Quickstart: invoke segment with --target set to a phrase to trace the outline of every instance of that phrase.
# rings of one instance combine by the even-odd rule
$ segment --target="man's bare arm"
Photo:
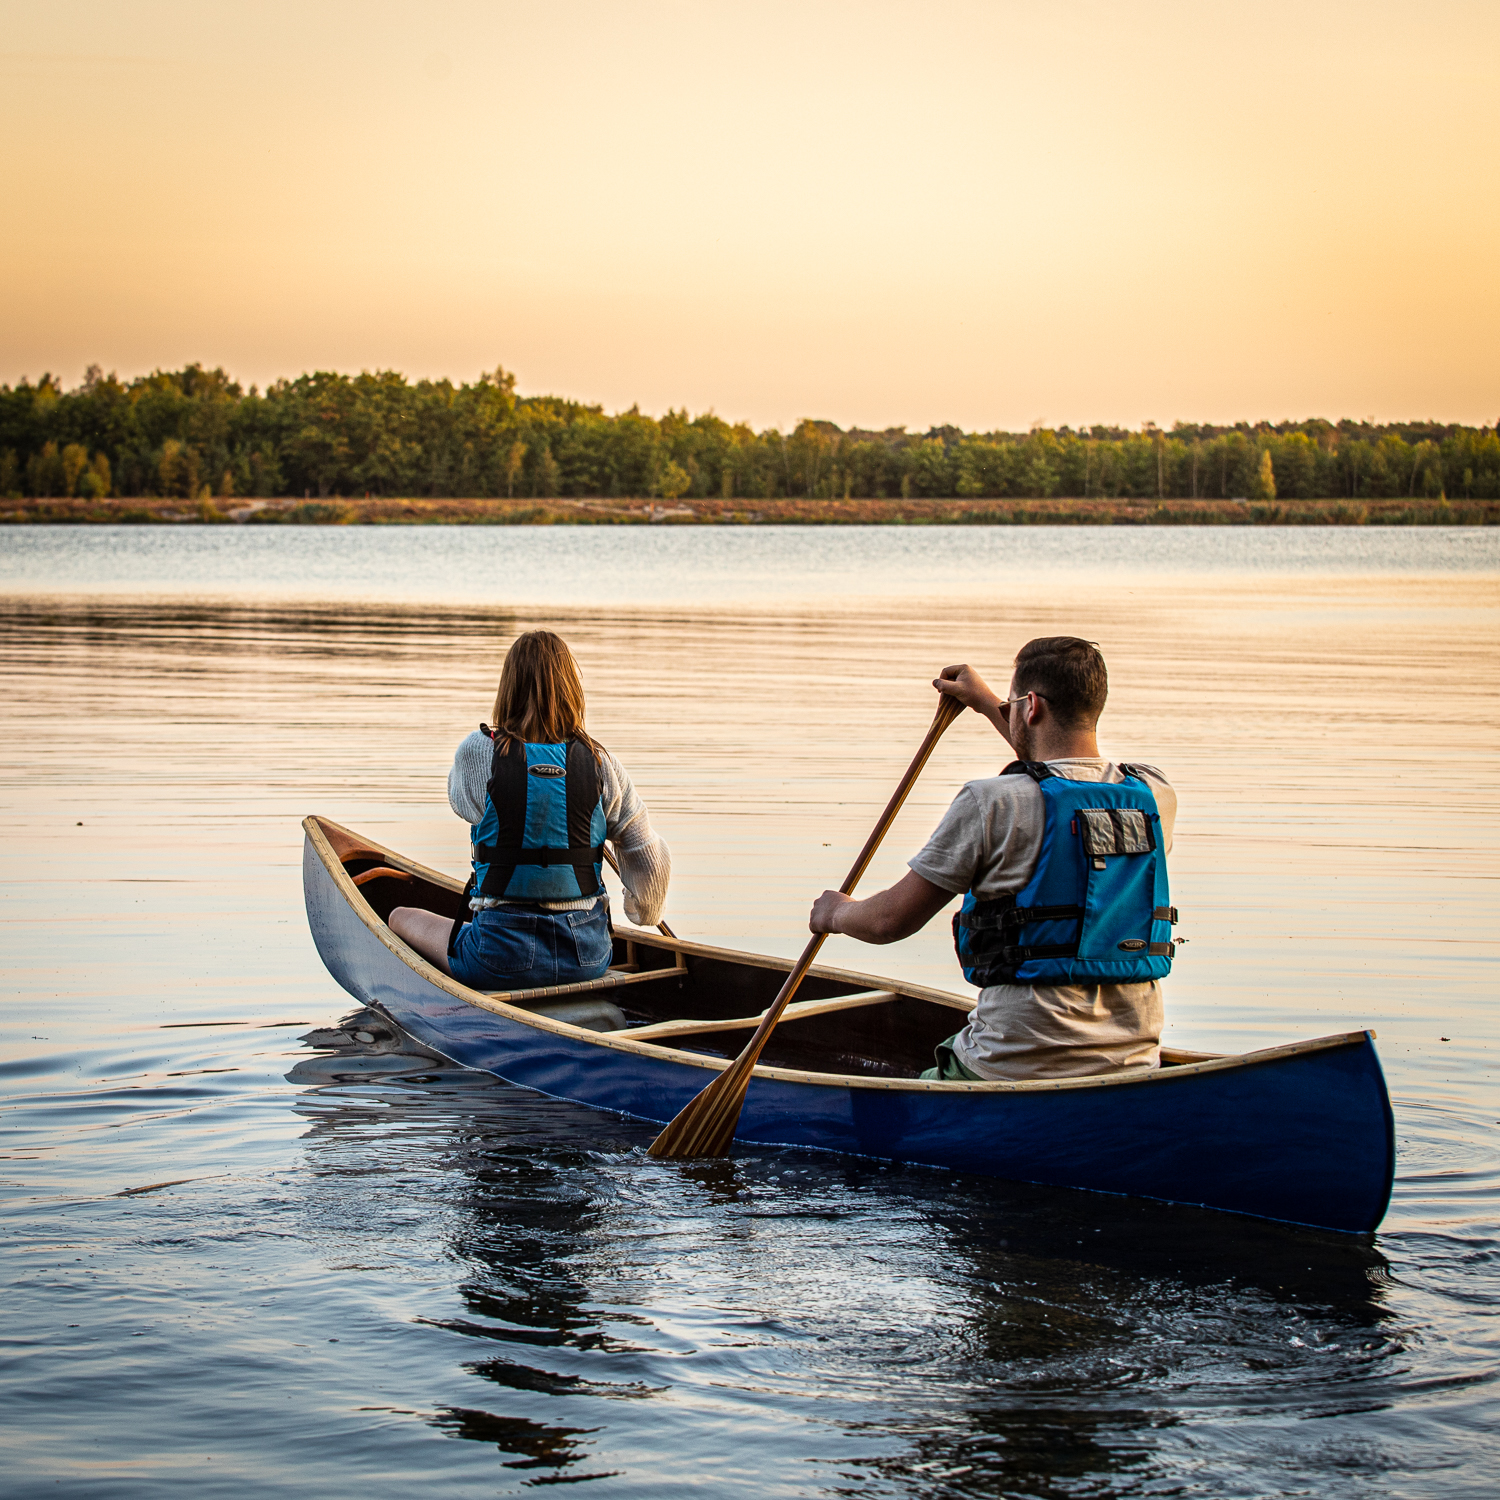
[[[919,930],[951,900],[954,894],[934,884],[911,870],[895,885],[864,900],[856,900],[837,891],[825,891],[815,902],[810,915],[809,930],[813,932],[841,933],[870,944],[886,944],[906,938]]]

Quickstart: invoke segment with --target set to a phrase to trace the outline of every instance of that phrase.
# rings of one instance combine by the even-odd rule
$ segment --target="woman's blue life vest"
[[[1171,930],[1178,913],[1171,905],[1164,852],[1160,847],[1160,817],[1154,794],[1137,768],[1121,765],[1126,778],[1120,784],[1069,780],[1039,762],[1014,762],[1001,773],[1031,775],[1043,796],[1045,816],[1041,850],[1035,872],[1022,891],[989,900],[977,900],[971,891],[952,920],[955,945],[967,981],[979,987],[1001,984],[1128,984],[1162,979],[1169,973],[1174,950]]]
[[[495,741],[483,815],[471,831],[473,871],[469,894],[509,901],[530,902],[574,900],[603,894],[602,865],[607,826],[602,802],[600,769],[594,752],[578,739],[555,744],[509,741],[480,726]]]

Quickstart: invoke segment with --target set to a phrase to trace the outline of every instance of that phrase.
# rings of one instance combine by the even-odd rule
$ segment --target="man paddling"
[[[953,930],[965,977],[982,988],[968,1026],[937,1047],[937,1064],[923,1078],[977,1080],[1081,1076],[1157,1066],[1163,1015],[1160,982],[1170,967],[1173,949],[1165,857],[1171,846],[1176,796],[1155,767],[1106,761],[1099,754],[1095,728],[1107,696],[1107,668],[1096,645],[1070,636],[1031,640],[1018,653],[1008,696],[1002,700],[967,664],[946,668],[933,686],[989,719],[1017,756],[1001,775],[965,784],[901,881],[861,901],[827,890],[812,906],[810,931],[844,934],[874,945],[898,941],[919,930],[957,894],[966,895]]]

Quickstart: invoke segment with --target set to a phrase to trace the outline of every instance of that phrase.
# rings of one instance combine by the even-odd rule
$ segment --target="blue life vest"
[[[556,744],[508,742],[494,735],[495,743],[483,817],[472,829],[473,895],[517,901],[553,901],[585,898],[602,893],[603,847],[607,833],[598,763],[591,748],[576,739]]]
[[[969,893],[952,921],[955,944],[966,980],[981,987],[998,984],[1126,984],[1161,979],[1170,971],[1174,948],[1170,930],[1178,915],[1170,904],[1165,856],[1159,845],[1160,817],[1152,790],[1134,767],[1122,766],[1126,779],[1119,784],[1068,780],[1040,762],[1013,762],[1001,775],[1030,774],[1042,793],[1045,813],[1042,846],[1035,873],[1022,891],[982,902]]]

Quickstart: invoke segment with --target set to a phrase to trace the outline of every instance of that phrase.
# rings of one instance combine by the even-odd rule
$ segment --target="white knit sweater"
[[[619,761],[606,749],[600,764],[601,796],[608,836],[621,866],[625,916],[634,926],[653,927],[660,919],[670,877],[670,853],[663,839],[652,830],[647,809]],[[477,730],[466,737],[458,747],[448,779],[448,796],[453,812],[473,826],[483,818],[494,743]],[[540,903],[550,910],[584,909],[593,905],[597,897],[577,900]],[[475,910],[510,904],[496,899],[475,897],[470,904]]]

